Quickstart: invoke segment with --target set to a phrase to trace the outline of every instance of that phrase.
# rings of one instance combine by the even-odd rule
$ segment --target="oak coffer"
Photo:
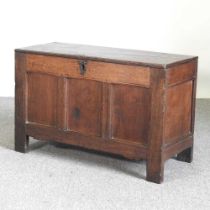
[[[195,103],[197,67],[197,57],[134,50],[130,50],[82,45],[58,43],[49,43],[15,50],[16,65],[15,76],[15,151],[26,152],[29,136],[42,140],[54,141],[119,155],[132,160],[146,159],[147,169],[146,180],[157,183],[162,183],[164,170],[164,162],[171,157],[176,156],[178,160],[192,162]]]

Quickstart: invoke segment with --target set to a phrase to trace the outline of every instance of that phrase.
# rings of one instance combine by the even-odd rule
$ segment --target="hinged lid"
[[[129,64],[148,66],[158,68],[166,68],[173,65],[186,62],[193,59],[198,58],[195,56],[180,55],[154,52],[135,50],[129,50],[125,49],[115,48],[96,46],[85,45],[73,44],[59,43],[55,42],[53,43],[45,44],[28,47],[24,48],[16,49],[16,51],[21,52],[40,54],[54,55],[59,56],[76,58],[83,59],[87,59],[104,61],[109,62]]]

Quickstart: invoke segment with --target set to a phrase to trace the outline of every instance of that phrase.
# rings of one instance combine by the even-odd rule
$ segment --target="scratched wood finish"
[[[81,147],[119,155],[134,160],[145,159],[147,168],[146,179],[152,182],[159,183],[163,182],[165,161],[172,157],[177,156],[177,160],[188,162],[192,162],[193,152],[196,87],[197,69],[197,57],[165,54],[140,51],[134,51],[77,45],[59,44],[54,43],[16,50],[15,93],[15,150],[21,152],[26,151],[29,136],[42,140],[55,141]]]

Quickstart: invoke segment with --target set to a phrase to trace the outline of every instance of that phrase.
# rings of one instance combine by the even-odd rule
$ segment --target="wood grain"
[[[67,95],[68,79],[63,77],[58,77],[57,85],[57,96],[56,113],[56,125],[58,129],[63,130],[67,130],[67,117],[68,119],[67,112],[67,108],[68,110],[67,103]]]
[[[167,78],[167,82],[168,86],[176,85],[176,84],[188,81],[194,79],[196,68],[196,60],[192,60],[191,62],[185,63],[178,66],[175,66],[168,69],[167,72],[166,76]]]
[[[165,144],[169,144],[174,143],[183,137],[191,134],[191,127],[192,99],[192,81],[188,81],[179,85],[171,87],[172,88],[167,89],[166,94],[165,116],[164,121],[164,142]]]
[[[133,84],[137,84],[142,86],[149,87],[150,85],[150,73],[149,68],[139,66],[125,65],[109,63],[91,61],[87,63],[87,72],[85,76],[85,78],[89,78],[95,80],[100,80],[104,82],[112,83]]]
[[[147,173],[146,178],[147,180],[158,184],[162,182],[163,181],[164,171],[164,160],[162,151],[163,139],[164,108],[165,82],[165,72],[162,70],[152,69],[151,76],[152,83],[151,94],[151,117],[149,129],[149,146],[147,152],[148,152],[147,159]]]
[[[28,142],[29,140],[28,136],[26,134],[25,128],[26,114],[27,106],[26,99],[27,95],[26,94],[27,84],[26,80],[25,63],[25,55],[22,53],[16,52],[15,55],[15,150],[23,153],[26,151]]]
[[[177,160],[183,161],[186,162],[191,163],[193,159],[193,151],[194,139],[193,135],[194,133],[195,115],[196,96],[197,78],[197,77],[198,59],[195,59],[194,64],[195,64],[195,68],[194,77],[192,81],[193,85],[192,101],[191,122],[191,128],[190,128],[192,135],[191,140],[192,138],[192,143],[190,147],[186,148],[179,153],[177,155]]]
[[[75,59],[64,58],[60,57],[54,57],[39,55],[34,55],[30,54],[27,55],[26,66],[28,72],[42,72],[53,75],[74,78],[94,80],[99,81],[111,83],[137,84],[143,86],[149,87],[150,83],[150,73],[147,67],[134,66],[124,65],[109,63],[89,61],[87,63],[85,75],[81,75],[80,72],[79,61]]]
[[[57,94],[58,88],[58,80],[56,77],[48,75],[42,74],[33,73],[29,73],[27,77],[28,79],[28,95],[27,99],[28,103],[28,112],[27,121],[50,126],[56,126],[57,122],[56,123],[56,118],[57,102],[58,98]]]
[[[163,53],[146,51],[115,48],[97,46],[83,45],[62,43],[58,43],[54,42],[56,43],[51,43],[47,44],[37,45],[25,48],[16,49],[16,51],[21,52],[36,54],[48,55],[55,56],[67,57],[79,59],[91,60],[102,61],[110,63],[118,63],[131,65],[135,64],[136,65],[147,66],[157,68],[164,68],[166,69],[171,66],[176,65],[187,62],[191,60],[196,58],[196,56],[192,56],[172,54]]]
[[[180,153],[183,158],[183,156],[182,152],[184,151],[185,155],[186,153],[185,149],[186,150],[189,151],[189,149],[190,151],[193,145],[193,136],[186,136],[188,137],[181,138],[180,141],[177,142],[173,144],[167,145],[166,144],[163,148],[163,159],[165,160],[169,159],[169,158],[174,156],[178,153]],[[189,154],[187,154],[188,158],[189,156]],[[192,153],[191,154],[192,156]],[[181,158],[180,159],[181,161]]]
[[[142,146],[137,146],[125,144],[113,141],[109,141],[108,139],[103,139],[99,137],[90,136],[86,136],[74,131],[65,131],[65,132],[58,130],[53,127],[46,126],[42,125],[38,125],[27,123],[26,126],[26,131],[27,135],[31,136],[37,139],[42,140],[55,141],[68,144],[80,146],[84,148],[111,153],[113,154],[117,154],[129,159],[136,160],[146,159],[146,148]]]
[[[197,67],[197,57],[137,51],[98,47],[52,43],[48,45],[43,45],[16,50],[15,95],[15,151],[25,152],[29,136],[42,140],[55,141],[119,155],[133,160],[145,159],[147,169],[146,180],[156,183],[163,182],[165,160],[177,155],[177,160],[191,162],[193,155],[193,141],[195,109]]]
[[[148,141],[148,130],[150,115],[150,91],[146,88],[137,87],[133,86],[125,85],[112,85],[111,92],[111,108],[110,112],[111,118],[111,137],[112,139],[128,141],[134,142],[142,144],[147,145]]]
[[[68,103],[67,120],[68,123],[67,128],[70,130],[80,132],[84,134],[97,136],[101,136],[101,121],[102,99],[102,85],[100,82],[83,80],[73,79],[68,79],[68,88],[67,93],[68,91],[67,105]]]

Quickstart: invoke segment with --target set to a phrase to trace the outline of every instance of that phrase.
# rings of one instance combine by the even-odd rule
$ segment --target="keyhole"
[[[79,62],[80,66],[80,74],[83,75],[84,75],[86,70],[86,66],[84,65],[86,65],[86,61],[81,61]]]
[[[74,108],[73,112],[73,116],[76,120],[77,119],[80,117],[80,109],[76,107],[77,108]]]

